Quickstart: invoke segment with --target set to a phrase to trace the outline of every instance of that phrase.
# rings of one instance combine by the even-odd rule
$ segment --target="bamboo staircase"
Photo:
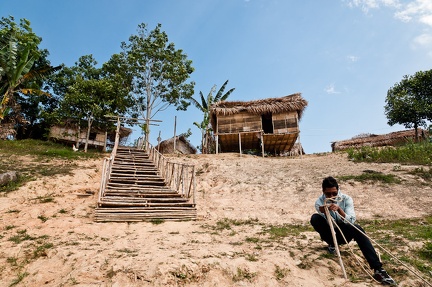
[[[110,158],[105,160],[98,201],[94,218],[96,222],[128,222],[158,220],[196,220],[196,211],[194,193],[194,172],[193,167],[169,162],[160,154],[153,149],[150,153],[141,149],[119,146]],[[192,167],[192,172],[188,168]]]

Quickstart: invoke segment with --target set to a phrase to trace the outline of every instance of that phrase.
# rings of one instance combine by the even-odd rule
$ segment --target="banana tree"
[[[228,79],[218,91],[213,98],[213,94],[216,90],[216,84],[212,87],[206,98],[201,91],[199,93],[201,102],[198,102],[196,99],[192,98],[191,99],[192,104],[200,110],[203,114],[203,121],[200,123],[196,122],[192,123],[199,128],[202,133],[201,148],[202,153],[210,153],[210,139],[212,138],[210,122],[210,108],[212,104],[217,102],[226,100],[229,96],[235,89],[235,88],[230,89],[228,92],[224,93],[226,87],[228,83]]]
[[[59,69],[61,67],[44,66],[36,68],[35,63],[41,55],[41,51],[37,48],[41,40],[37,35],[33,33],[30,27],[30,23],[27,19],[22,19],[19,27],[14,21],[13,17],[6,18],[2,17],[0,21],[0,95],[1,99],[0,104],[0,123],[8,113],[15,113],[15,120],[22,121],[20,113],[20,108],[16,101],[16,93],[43,95],[49,96],[49,93],[43,91],[36,85],[32,85],[33,81],[39,80]]]

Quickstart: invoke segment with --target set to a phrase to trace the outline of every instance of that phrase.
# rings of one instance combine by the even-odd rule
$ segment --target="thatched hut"
[[[271,98],[246,102],[240,101],[230,102],[224,101],[213,104],[210,108],[210,118],[216,141],[217,147],[217,152],[232,152],[246,150],[261,150],[264,156],[264,152],[275,153],[289,152],[292,148],[298,137],[300,132],[299,123],[304,110],[308,103],[302,98],[300,93],[296,93],[288,96],[277,98]]]
[[[72,144],[78,143],[78,145],[85,144],[87,133],[87,129],[79,129],[74,125],[55,125],[50,128],[49,139],[52,140]],[[89,140],[88,144],[97,148],[103,148],[109,145],[114,145],[116,131],[107,132],[93,128],[90,133]],[[124,127],[120,127],[119,135],[121,142],[125,142],[130,134],[133,133],[131,129]]]
[[[0,140],[12,139],[15,138],[16,134],[16,131],[13,123],[4,123],[0,124]]]
[[[394,146],[406,143],[410,141],[415,141],[416,134],[415,133],[415,129],[408,130],[395,132],[380,135],[372,134],[367,134],[360,136],[358,136],[348,140],[336,141],[331,143],[332,152],[344,150],[351,148],[359,148],[367,146],[372,147]],[[426,138],[428,135],[427,131],[422,129],[418,129],[418,133],[422,138]]]
[[[174,137],[163,141],[159,143],[156,147],[156,148],[160,153],[165,154],[174,154],[178,153],[183,154],[195,154],[197,153],[197,149],[193,146],[190,143],[184,136],[176,136],[174,139]]]

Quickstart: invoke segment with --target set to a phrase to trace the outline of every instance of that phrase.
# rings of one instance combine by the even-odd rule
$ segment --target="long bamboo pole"
[[[339,247],[337,241],[336,235],[333,224],[331,215],[326,204],[324,207],[326,217],[331,230],[333,240],[334,244],[341,268],[345,279],[347,279],[347,276],[342,259],[340,253]]]

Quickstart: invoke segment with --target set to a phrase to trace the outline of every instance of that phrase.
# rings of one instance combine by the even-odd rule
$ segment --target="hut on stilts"
[[[288,96],[277,98],[270,98],[246,102],[242,101],[235,101],[231,102],[225,101],[215,103],[210,108],[210,118],[216,142],[216,153],[221,152],[241,152],[247,150],[261,151],[262,155],[287,153],[291,150],[299,137],[300,131],[299,126],[299,122],[308,103],[305,99],[304,100],[299,92]]]

